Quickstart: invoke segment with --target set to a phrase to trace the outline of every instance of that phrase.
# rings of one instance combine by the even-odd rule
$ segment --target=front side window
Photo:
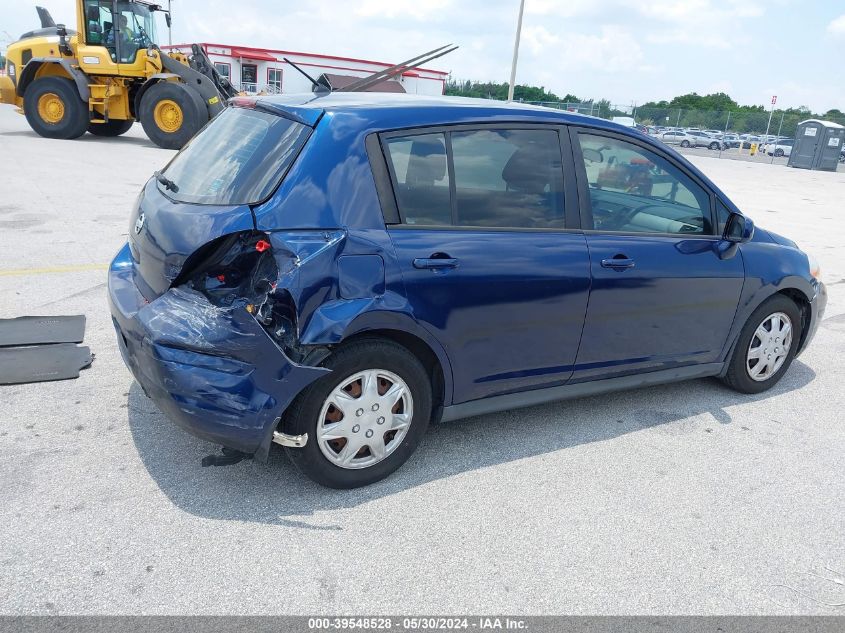
[[[656,153],[635,144],[603,136],[581,133],[579,137],[589,191],[594,229],[603,231],[683,234],[712,234],[709,194],[675,165]]]
[[[563,179],[559,138],[556,131],[547,129],[529,130],[484,129],[478,130],[390,137],[384,141],[402,223],[411,225],[460,226],[507,228],[564,228]]]

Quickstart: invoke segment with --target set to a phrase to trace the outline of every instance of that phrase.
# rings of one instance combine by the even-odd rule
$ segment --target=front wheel
[[[680,144],[681,147],[688,148],[690,147],[690,142],[687,140],[683,140]]]
[[[784,155],[784,150],[779,148],[774,151],[774,156],[777,157],[783,157]]]
[[[385,478],[401,466],[415,450],[430,421],[432,404],[431,384],[425,369],[418,359],[405,348],[390,341],[379,339],[362,339],[340,348],[323,363],[332,372],[311,385],[298,397],[287,411],[282,424],[287,432],[297,435],[309,434],[305,447],[285,449],[298,469],[318,483],[333,488],[348,489],[367,485]]]
[[[145,92],[141,100],[139,117],[146,134],[158,146],[165,149],[181,149],[199,130],[208,120],[208,115],[202,99],[196,91],[181,83],[166,81],[160,81]]]
[[[783,295],[775,295],[763,303],[751,316],[741,332],[729,364],[729,369],[723,380],[729,386],[742,393],[757,393],[768,390],[779,381],[790,365],[796,353],[801,336],[801,314],[795,302]]]

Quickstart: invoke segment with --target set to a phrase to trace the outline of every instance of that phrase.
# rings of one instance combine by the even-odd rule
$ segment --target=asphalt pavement
[[[702,380],[559,403],[449,423],[432,428],[411,460],[391,478],[362,490],[334,491],[319,487],[296,472],[281,450],[273,450],[270,462],[202,469],[199,460],[218,449],[175,428],[142,393],[120,360],[106,303],[105,266],[127,237],[129,210],[142,184],[173,155],[150,144],[138,125],[124,138],[57,141],[38,138],[11,108],[0,106],[0,316],[84,314],[88,320],[86,340],[97,360],[78,380],[0,388],[0,614],[313,614],[317,613],[712,614],[845,614],[845,431],[843,425],[845,362],[845,173],[807,172],[771,164],[690,157],[762,226],[783,233],[819,257],[830,294],[830,306],[814,343],[770,393],[739,396],[714,380]]]

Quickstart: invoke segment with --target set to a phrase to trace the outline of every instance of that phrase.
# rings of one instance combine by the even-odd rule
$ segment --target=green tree
[[[652,122],[657,125],[666,125],[721,130],[727,128],[735,132],[763,134],[769,121],[769,105],[740,105],[726,93],[721,92],[703,95],[694,92],[677,96],[670,100],[648,101],[635,108],[635,118],[640,122]],[[544,103],[553,107],[562,107],[566,104],[581,104],[580,110],[605,118],[617,116],[632,116],[629,110],[615,108],[608,99],[583,99],[571,94],[560,97],[542,87],[516,85],[514,94],[515,100]],[[776,111],[771,123],[770,133],[776,133],[782,122],[782,135],[792,135],[798,123],[806,118],[822,118],[845,124],[845,114],[842,110],[834,108],[823,114],[814,114],[805,106]],[[448,81],[445,94],[503,100],[507,98],[508,85],[504,83],[469,81]]]

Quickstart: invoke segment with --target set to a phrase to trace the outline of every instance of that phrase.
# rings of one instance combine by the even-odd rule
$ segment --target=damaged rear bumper
[[[175,287],[148,303],[135,283],[136,270],[127,244],[111,263],[108,281],[110,307],[123,359],[142,389],[174,423],[201,438],[264,459],[268,454],[276,421],[299,392],[329,370],[298,365],[288,358],[253,317],[243,308],[219,308],[212,305],[201,294]]]

